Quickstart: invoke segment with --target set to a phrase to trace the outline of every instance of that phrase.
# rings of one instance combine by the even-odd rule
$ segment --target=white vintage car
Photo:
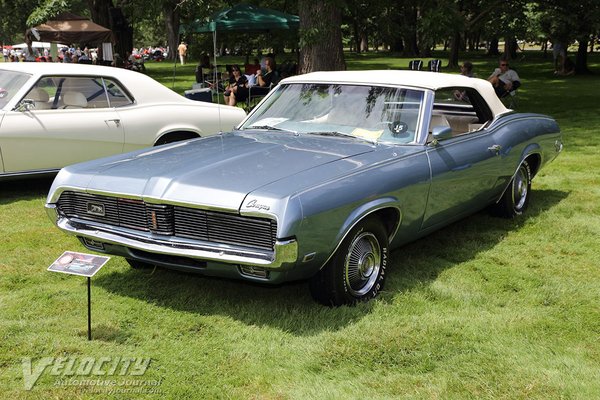
[[[245,117],[244,111],[238,108],[190,100],[174,92],[146,75],[122,69],[102,66],[55,63],[1,63],[0,68],[0,179],[8,177],[54,173],[66,165],[151,146],[197,137],[202,137],[231,129]]]

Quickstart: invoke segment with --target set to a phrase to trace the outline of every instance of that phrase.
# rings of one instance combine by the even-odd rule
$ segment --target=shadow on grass
[[[274,287],[257,285],[239,281],[211,278],[161,269],[151,270],[130,270],[115,272],[95,278],[94,284],[119,295],[139,299],[161,307],[202,315],[223,315],[250,325],[269,326],[297,335],[313,335],[323,331],[339,330],[369,313],[377,302],[361,303],[354,307],[327,308],[314,303],[310,296],[307,282],[290,283]],[[453,224],[429,236],[402,247],[392,253],[392,264],[389,270],[387,286],[378,303],[391,303],[396,295],[431,282],[444,270],[474,258],[479,252],[486,251],[502,241],[508,231],[517,230],[528,218],[532,218],[553,207],[567,197],[568,193],[554,190],[532,191],[531,204],[526,216],[512,220],[506,220],[489,216],[485,211]]]
[[[0,205],[8,204],[16,201],[25,200],[30,200],[45,196],[47,195],[55,175],[42,178],[20,179],[0,181]]]

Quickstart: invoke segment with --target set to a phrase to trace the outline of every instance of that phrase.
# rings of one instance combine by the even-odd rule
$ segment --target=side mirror
[[[31,99],[24,99],[17,105],[16,110],[20,112],[29,111],[30,111],[36,108],[35,103],[35,101]]]
[[[447,139],[452,137],[452,128],[448,126],[435,126],[432,131],[432,135],[433,139],[438,141],[440,140]]]

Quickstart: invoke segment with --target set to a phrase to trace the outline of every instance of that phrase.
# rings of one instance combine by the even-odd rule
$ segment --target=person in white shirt
[[[499,64],[499,68],[496,68],[492,74],[488,77],[488,81],[493,85],[496,93],[500,98],[505,96],[508,93],[516,89],[521,85],[519,76],[515,71],[509,68],[509,64],[507,60],[501,60]]]

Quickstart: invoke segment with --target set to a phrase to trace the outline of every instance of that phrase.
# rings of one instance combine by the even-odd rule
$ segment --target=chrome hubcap
[[[371,232],[364,232],[356,237],[350,245],[348,253],[345,262],[345,277],[348,290],[354,296],[362,296],[369,292],[373,287],[378,277],[381,266],[381,249],[377,239]]]
[[[526,168],[522,165],[519,170],[514,179],[513,190],[513,204],[515,205],[515,209],[519,210],[523,208],[527,198],[528,190],[528,174]]]

